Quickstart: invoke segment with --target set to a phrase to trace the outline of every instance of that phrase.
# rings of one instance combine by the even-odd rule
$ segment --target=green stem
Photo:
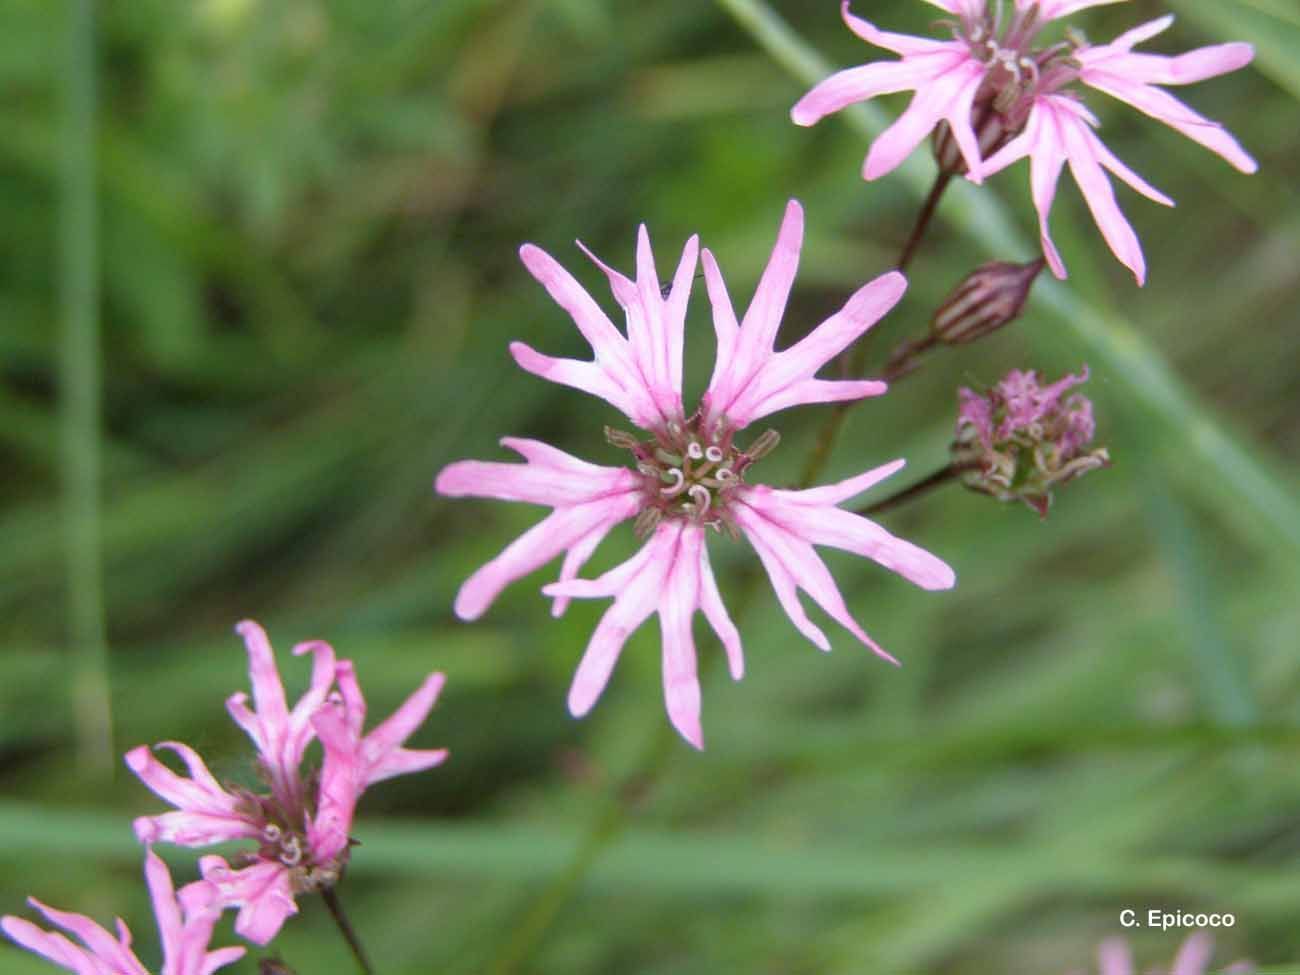
[[[972,465],[956,464],[949,464],[917,482],[881,500],[857,510],[857,514],[870,516],[879,514],[896,508],[925,495],[931,491],[952,481],[971,468]]]
[[[113,767],[112,722],[100,542],[100,401],[101,397],[96,182],[96,14],[94,0],[69,0],[64,73],[64,123],[59,215],[59,275],[63,325],[59,371],[61,442],[61,472],[65,533],[69,635],[74,661],[74,708],[78,758],[84,768],[106,776]]]
[[[358,965],[363,975],[373,975],[374,970],[359,939],[344,910],[335,889],[331,887],[321,888],[322,897],[335,923]]]

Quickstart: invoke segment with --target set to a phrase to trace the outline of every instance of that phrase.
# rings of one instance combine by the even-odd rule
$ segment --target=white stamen
[[[687,456],[695,460],[702,459],[705,455],[705,451],[698,442],[693,441],[688,445],[687,452]]]
[[[709,510],[711,503],[711,495],[707,488],[698,484],[691,487],[688,492],[695,502],[695,514],[702,516]]]
[[[674,483],[664,488],[660,488],[660,493],[665,496],[673,496],[681,492],[685,482],[685,478],[683,472],[677,468],[671,468],[665,473],[670,477],[675,478]]]
[[[716,446],[710,446],[705,450],[704,455],[707,460],[716,463],[721,461],[724,455],[721,449]]]
[[[297,866],[302,861],[302,851],[297,836],[292,836],[283,845],[280,860],[284,865],[291,867]]]
[[[714,474],[714,478],[719,481],[726,482],[733,480],[735,478],[735,474],[728,468],[723,467],[718,469]]]

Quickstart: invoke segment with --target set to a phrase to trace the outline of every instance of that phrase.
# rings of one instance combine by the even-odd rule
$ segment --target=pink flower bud
[[[968,275],[947,297],[936,311],[931,321],[931,334],[937,342],[950,345],[966,344],[977,340],[1012,322],[1020,315],[1034,281],[1046,264],[1041,258],[1029,263],[992,262],[984,264]]]

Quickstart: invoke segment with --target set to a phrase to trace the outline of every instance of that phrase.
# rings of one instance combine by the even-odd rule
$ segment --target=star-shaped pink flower
[[[135,820],[135,835],[144,843],[167,842],[195,848],[232,840],[254,840],[258,850],[244,855],[245,865],[234,870],[219,855],[201,858],[200,870],[222,895],[225,904],[239,907],[236,932],[260,945],[271,941],[289,915],[297,912],[295,895],[335,885],[346,865],[353,808],[366,786],[388,777],[432,768],[446,759],[446,750],[411,750],[400,747],[431,711],[445,678],[432,673],[390,718],[362,737],[365,704],[350,660],[336,660],[332,647],[320,640],[297,645],[293,654],[314,656],[311,686],[290,710],[271,647],[263,629],[251,620],[237,626],[248,650],[254,709],[243,692],[230,696],[226,708],[258,748],[258,770],[270,790],[265,793],[219,783],[195,750],[174,741],[155,746],[175,753],[187,768],[184,777],[166,766],[144,745],[127,752],[126,764],[153,792],[176,807],[173,811]],[[302,768],[306,748],[318,736],[326,754],[318,775]]]
[[[978,182],[1023,158],[1031,159],[1031,195],[1038,214],[1043,252],[1055,275],[1066,277],[1065,265],[1050,236],[1047,223],[1059,176],[1066,163],[1111,251],[1143,284],[1146,266],[1137,235],[1121,211],[1106,172],[1111,173],[1151,200],[1171,207],[1174,203],[1111,153],[1094,132],[1099,120],[1082,102],[1078,84],[1100,91],[1124,102],[1218,154],[1241,172],[1253,173],[1258,165],[1220,124],[1203,117],[1159,86],[1193,83],[1240,69],[1253,59],[1253,48],[1244,42],[1213,45],[1176,56],[1137,53],[1133,48],[1163,32],[1174,19],[1166,15],[1131,29],[1109,44],[1091,45],[1067,30],[1067,42],[1047,45],[1038,42],[1043,26],[1085,8],[1117,0],[1015,0],[1011,16],[1003,18],[1000,0],[927,0],[956,18],[946,22],[953,37],[942,41],[884,32],[850,12],[847,0],[841,10],[850,29],[869,43],[900,55],[900,61],[877,62],[841,71],[817,85],[792,108],[792,119],[806,126],[850,104],[905,89],[917,92],[906,110],[872,145],[864,165],[864,178],[875,179],[894,169],[932,131],[941,166]],[[957,151],[945,146],[950,137]]]
[[[636,282],[598,261],[627,317],[626,339],[567,272],[531,244],[521,250],[526,264],[592,341],[596,361],[542,369],[512,345],[517,361],[546,378],[592,392],[622,410],[648,437],[606,429],[608,442],[630,452],[633,469],[597,467],[536,441],[503,440],[526,459],[525,465],[462,461],[445,467],[435,482],[440,494],[520,500],[547,505],[552,513],[464,583],[455,606],[463,618],[478,617],[503,587],[566,552],[559,581],[544,588],[559,615],[570,598],[614,598],[593,634],[571,686],[568,705],[575,716],[585,715],[598,699],[629,636],[653,614],[661,621],[665,707],[675,728],[689,743],[702,748],[701,707],[692,624],[696,611],[703,613],[725,647],[733,678],[743,676],[741,637],[724,606],[707,554],[707,530],[747,539],[758,554],[782,606],[800,631],[825,651],[830,641],[806,616],[797,596],[800,588],[874,652],[893,661],[857,624],[814,545],[831,545],[868,557],[927,589],[953,586],[953,571],[939,559],[838,505],[901,468],[900,460],[831,486],[787,492],[747,483],[747,471],[775,447],[780,437],[770,430],[742,445],[736,436],[754,421],[795,405],[857,399],[884,393],[885,384],[874,380],[820,380],[815,374],[894,307],[907,285],[901,273],[889,272],[859,289],[840,310],[786,350],[774,347],[797,267],[803,232],[802,208],[791,200],[769,262],[744,317],[738,320],[714,257],[691,237],[666,299],[660,289],[646,230],[638,235]],[[682,412],[681,361],[686,301],[698,252],[703,263],[718,341],[717,363],[699,408],[688,416]],[[594,580],[577,579],[577,572],[612,527],[633,517],[645,544],[634,557]]]
[[[209,952],[211,936],[222,909],[219,893],[208,881],[198,881],[181,888],[178,896],[165,863],[150,850],[146,852],[145,877],[152,901],[163,951],[163,964],[159,975],[209,975],[241,958],[246,953],[243,947],[228,947]],[[0,927],[9,938],[28,950],[80,975],[150,975],[131,949],[132,937],[124,922],[118,919],[116,937],[85,915],[55,910],[32,898],[28,901],[49,923],[75,936],[81,942],[79,946],[62,934],[45,930],[22,918],[7,916],[0,920]]]

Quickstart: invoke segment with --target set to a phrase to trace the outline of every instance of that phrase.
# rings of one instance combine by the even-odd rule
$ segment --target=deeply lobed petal
[[[152,851],[146,852],[145,874],[162,942],[164,959],[160,975],[208,975],[243,956],[246,949],[236,947],[207,951],[212,931],[220,912],[216,890],[202,880],[181,890],[179,902],[167,867]],[[119,918],[116,938],[86,916],[51,908],[32,898],[28,901],[52,924],[74,934],[85,947],[80,947],[61,934],[46,931],[23,919],[11,916],[0,919],[0,929],[20,946],[80,975],[149,975],[131,949],[131,933]]]
[[[241,936],[259,945],[265,945],[274,938],[287,918],[298,911],[293,895],[289,869],[280,863],[263,861],[237,870],[232,869],[221,856],[211,855],[200,858],[199,867],[203,878],[217,888],[223,905],[238,908],[234,929]]]
[[[321,773],[316,815],[308,825],[308,842],[316,863],[330,863],[346,849],[356,803],[368,785],[397,775],[424,770],[440,764],[447,756],[447,750],[412,750],[401,747],[407,738],[421,725],[432,708],[445,681],[443,673],[431,673],[408,699],[387,719],[363,737],[365,702],[351,661],[345,660],[337,662],[338,698],[315,715],[314,724],[325,753]]]
[[[664,521],[642,548],[630,559],[595,580],[575,580],[549,585],[545,590],[548,594],[585,598],[615,597],[596,627],[574,677],[569,696],[569,709],[578,718],[588,713],[605,688],[626,641],[653,613],[660,615],[665,706],[673,727],[694,747],[703,748],[696,655],[691,626],[694,613],[701,609],[725,646],[733,676],[738,677],[744,672],[739,635],[723,607],[707,557],[702,526],[687,521]]]
[[[699,249],[697,236],[687,240],[667,297],[661,292],[648,233],[643,224],[638,233],[636,282],[631,281],[584,249],[608,277],[615,297],[626,313],[627,336],[622,335],[581,285],[547,253],[528,243],[519,252],[528,270],[569,314],[596,354],[592,363],[544,356],[522,343],[513,343],[510,350],[521,367],[542,377],[586,391],[614,405],[638,425],[647,429],[681,417],[682,352],[686,309]]]
[[[852,617],[826,566],[814,551],[813,545],[831,545],[867,557],[925,589],[946,589],[955,584],[955,574],[946,563],[917,546],[891,535],[874,522],[836,506],[884,479],[903,467],[899,460],[835,484],[797,491],[776,490],[763,486],[745,486],[736,492],[735,520],[759,555],[781,604],[798,629],[823,651],[831,646],[824,633],[809,620],[798,599],[798,589],[803,589],[829,614],[881,657],[897,662],[870,639]]]
[[[434,484],[437,492],[450,496],[474,496],[526,501],[555,507],[554,511],[471,575],[462,586],[453,605],[458,616],[469,621],[481,616],[506,586],[566,553],[560,579],[572,578],[612,527],[635,515],[640,506],[640,478],[630,469],[602,467],[582,461],[542,442],[507,437],[501,442],[525,457],[525,465],[470,461],[455,462],[440,472]],[[562,613],[566,601],[556,600],[555,615]]]
[[[300,767],[303,755],[312,737],[310,717],[324,701],[333,680],[334,655],[331,646],[321,641],[312,641],[295,648],[294,654],[312,653],[314,660],[310,686],[290,712],[287,706],[285,693],[271,647],[264,630],[255,622],[246,619],[235,628],[244,639],[249,656],[249,671],[255,710],[248,708],[246,694],[236,693],[227,699],[227,710],[258,747],[262,763],[270,775],[274,796],[284,810],[300,808],[302,804]]]
[[[871,381],[820,381],[813,378],[816,372],[869,329],[897,303],[906,288],[906,279],[896,271],[883,274],[857,291],[839,311],[790,348],[777,353],[773,347],[796,271],[803,235],[803,211],[797,201],[789,201],[774,249],[746,315],[739,326],[718,267],[707,249],[704,254],[705,273],[719,343],[717,363],[703,401],[708,424],[724,423],[733,429],[741,429],[761,417],[795,405],[859,398],[884,392],[885,384]]]
[[[181,743],[165,742],[156,746],[176,752],[186,764],[191,778],[182,777],[160,762],[146,745],[128,751],[125,757],[126,764],[148,788],[161,798],[177,807],[177,811],[149,817],[140,817],[133,823],[137,837],[142,843],[167,842],[190,846],[199,846],[231,840],[260,837],[260,826],[241,805],[240,800],[224,790],[211,774],[197,753]]]

